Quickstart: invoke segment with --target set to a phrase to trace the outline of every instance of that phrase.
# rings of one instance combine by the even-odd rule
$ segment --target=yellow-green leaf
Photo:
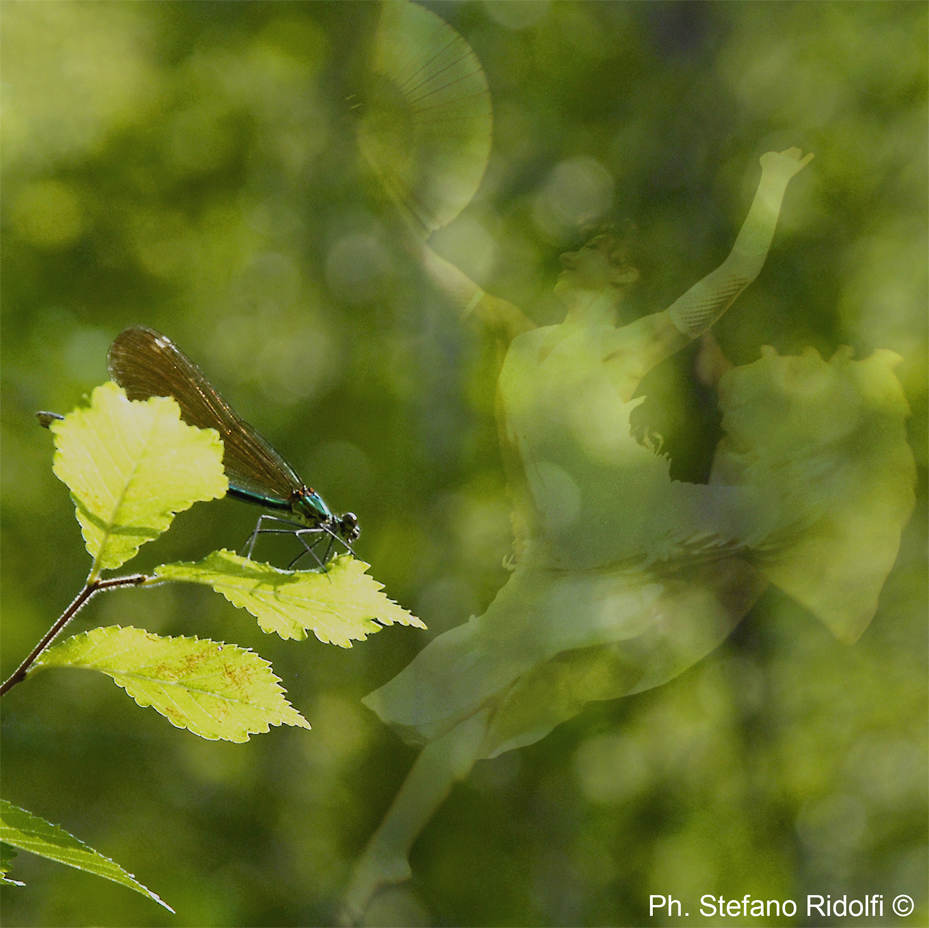
[[[75,636],[49,649],[36,663],[35,668],[55,666],[97,670],[110,676],[141,706],[150,706],[175,725],[208,740],[247,741],[250,734],[268,731],[270,725],[286,724],[309,729],[309,723],[288,702],[268,662],[250,650],[206,639],[158,636],[137,628],[115,626],[98,628]]]
[[[6,885],[25,886],[23,882],[8,877],[8,873],[13,859],[17,856],[16,850],[10,845],[0,842],[0,885]]]
[[[118,883],[148,897],[173,913],[173,909],[121,867],[60,828],[4,800],[0,800],[0,840],[12,846]]]
[[[50,425],[56,444],[54,473],[69,487],[88,552],[94,559],[93,576],[101,570],[117,568],[135,555],[142,544],[157,537],[169,527],[175,514],[190,507],[194,502],[223,497],[228,485],[222,466],[222,444],[216,431],[195,429],[181,421],[179,408],[173,399],[156,397],[140,402],[130,402],[117,384],[109,382],[93,390],[90,407],[78,409]]]
[[[320,641],[350,648],[352,640],[363,640],[386,625],[397,624],[425,627],[420,620],[388,598],[381,590],[383,585],[366,574],[369,565],[348,555],[337,558],[329,563],[325,572],[309,571],[285,571],[221,550],[196,563],[179,563],[159,566],[155,573],[159,578],[194,582],[209,585],[235,605],[244,608],[257,618],[260,626],[266,632],[275,632],[285,639],[304,639],[310,629]]]

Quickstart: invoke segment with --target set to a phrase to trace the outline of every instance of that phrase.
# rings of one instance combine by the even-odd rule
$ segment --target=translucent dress
[[[615,328],[566,326],[529,331],[513,340],[498,381],[504,430],[517,464],[512,483],[518,564],[485,613],[437,637],[398,676],[365,698],[365,703],[409,741],[425,745],[479,712],[486,715],[486,732],[480,756],[488,757],[536,741],[589,702],[635,693],[669,681],[720,644],[771,582],[803,604],[843,641],[856,641],[874,615],[880,590],[898,552],[900,533],[912,510],[915,468],[903,425],[909,409],[893,369],[900,358],[882,350],[859,362],[843,347],[827,363],[813,349],[783,357],[767,346],[757,362],[727,372],[718,385],[723,433],[706,486],[670,480],[668,459],[632,438],[629,416],[641,398],[623,403],[617,385],[624,381],[619,359],[604,358],[605,344],[615,344]]]

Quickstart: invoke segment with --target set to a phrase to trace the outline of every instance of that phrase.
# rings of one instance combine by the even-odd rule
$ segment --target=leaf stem
[[[25,679],[27,672],[31,666],[71,620],[95,594],[103,590],[127,586],[139,586],[151,578],[144,574],[135,574],[101,580],[98,578],[90,581],[71,603],[16,670],[0,687],[0,697],[15,685]]]

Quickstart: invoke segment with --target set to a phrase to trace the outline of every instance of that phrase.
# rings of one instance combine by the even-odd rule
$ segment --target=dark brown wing
[[[146,326],[132,326],[123,331],[111,345],[106,359],[110,375],[126,392],[130,400],[142,400],[155,396],[171,396],[179,404],[184,421],[196,427],[217,429],[224,444],[224,468],[232,488],[259,502],[265,501],[281,509],[304,484],[293,469],[268,441],[238,415],[198,368],[169,338]]]

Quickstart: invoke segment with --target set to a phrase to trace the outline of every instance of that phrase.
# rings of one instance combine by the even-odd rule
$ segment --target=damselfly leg
[[[292,535],[299,540],[303,548],[286,567],[287,571],[293,569],[298,562],[309,553],[319,566],[325,570],[325,566],[332,555],[336,542],[340,542],[348,553],[355,554],[347,542],[325,526],[310,527],[270,514],[262,514],[243,548],[243,556],[251,558],[255,544],[259,535]],[[325,553],[321,558],[316,549],[323,541],[327,542]]]

